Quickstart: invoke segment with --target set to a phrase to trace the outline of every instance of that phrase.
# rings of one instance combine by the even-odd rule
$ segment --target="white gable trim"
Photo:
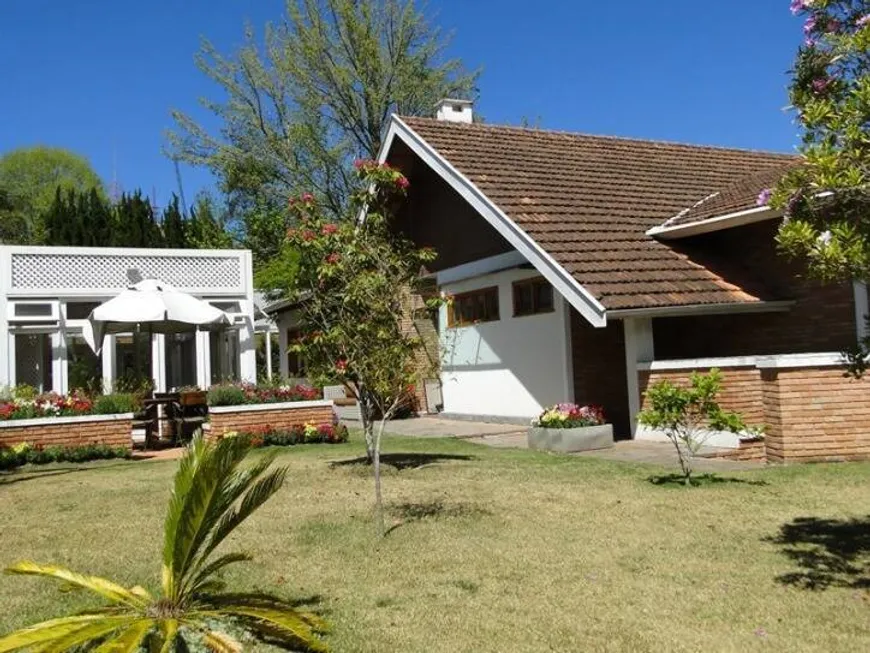
[[[385,163],[395,138],[399,138],[433,170],[455,190],[527,260],[538,270],[575,309],[595,327],[605,327],[607,323],[606,309],[594,296],[580,284],[539,245],[479,189],[397,116],[393,115],[378,158],[379,163]]]
[[[692,223],[669,225],[671,226],[662,225],[651,228],[645,233],[649,236],[665,240],[681,238],[713,232],[734,227],[742,226],[777,218],[783,215],[782,211],[774,210],[767,206],[761,206],[741,211]]]
[[[439,271],[434,275],[439,286],[477,277],[492,273],[517,267],[528,262],[518,251],[512,251],[504,254],[482,259]]]

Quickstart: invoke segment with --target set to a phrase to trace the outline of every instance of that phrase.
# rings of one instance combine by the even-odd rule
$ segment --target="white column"
[[[574,402],[575,398],[573,364],[573,352],[571,332],[571,317],[572,307],[563,297],[556,306],[560,307],[563,326],[562,353],[563,367],[563,375],[565,391],[564,401],[569,402]]]
[[[13,387],[17,384],[15,359],[16,361],[16,340],[14,334],[9,331],[5,340],[7,344],[8,354],[8,386]]]
[[[868,306],[867,284],[863,282],[855,281],[853,285],[856,325],[856,333],[858,342],[862,343],[870,334],[868,331],[867,317],[870,312],[870,306]]]
[[[211,386],[210,351],[210,333],[206,331],[197,331],[196,336],[197,377],[197,384],[199,388],[205,390]]]
[[[152,334],[151,339],[151,357],[152,377],[155,391],[160,392],[166,392],[166,373],[165,340],[165,335],[161,334]]]
[[[63,332],[63,327],[61,326],[58,331],[53,332],[50,336],[50,344],[52,352],[52,379],[53,391],[60,394],[65,394],[69,391],[68,382],[68,356],[66,339]]]
[[[102,364],[103,388],[104,393],[112,393],[114,386],[116,375],[116,335],[105,335],[101,352]]]
[[[256,365],[256,357],[253,321],[249,316],[246,316],[244,325],[239,328],[240,364],[239,368],[241,380],[245,382],[256,383],[257,378]]]
[[[0,387],[12,385],[11,370],[13,366],[14,354],[10,349],[10,338],[7,317],[7,296],[9,289],[11,274],[11,258],[9,252],[0,246]]]
[[[266,375],[268,380],[271,381],[273,373],[272,366],[272,355],[271,334],[272,336],[271,328],[267,328],[264,334],[265,338],[266,369]]]
[[[626,368],[631,434],[635,436],[637,428],[636,418],[640,411],[641,399],[638,376],[638,362],[648,362],[654,360],[654,344],[651,318],[629,318],[624,321]]]

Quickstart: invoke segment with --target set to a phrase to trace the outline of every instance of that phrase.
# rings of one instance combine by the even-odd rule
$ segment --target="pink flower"
[[[326,258],[326,263],[329,264],[334,264],[338,263],[341,259],[341,258],[340,254],[336,253],[330,253]]]
[[[347,369],[347,361],[343,359],[339,359],[335,364],[335,369],[340,373],[345,373]]]
[[[338,230],[338,226],[334,224],[327,224],[323,226],[322,231],[323,235],[330,235],[336,233]]]
[[[757,198],[756,203],[758,207],[765,206],[769,203],[772,193],[772,189],[765,189],[760,192]]]
[[[806,0],[792,0],[790,7],[791,12],[796,15],[807,8]]]
[[[410,182],[408,180],[404,175],[399,175],[401,176],[397,177],[395,182],[397,187],[401,189],[406,189],[410,186]]]
[[[832,81],[828,78],[820,78],[812,81],[812,87],[813,91],[817,94],[822,94],[826,92]]]
[[[316,239],[316,235],[311,229],[307,229],[302,232],[302,239],[306,241],[306,242],[310,242]]]
[[[861,28],[866,27],[864,26],[870,25],[870,13],[863,16],[856,21],[856,27]]]
[[[303,194],[302,194],[301,198],[303,202],[308,203],[312,203],[315,199],[313,194],[308,192],[307,192]]]

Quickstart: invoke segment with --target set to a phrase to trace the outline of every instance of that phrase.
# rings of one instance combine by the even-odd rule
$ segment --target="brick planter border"
[[[290,402],[209,407],[209,426],[206,437],[219,439],[224,433],[232,431],[243,431],[261,428],[268,426],[280,430],[311,423],[315,424],[332,423],[334,414],[333,402],[328,400]]]
[[[7,420],[0,421],[0,446],[12,446],[25,442],[38,446],[56,446],[73,447],[97,444],[132,449],[132,412],[121,414],[73,416]]]

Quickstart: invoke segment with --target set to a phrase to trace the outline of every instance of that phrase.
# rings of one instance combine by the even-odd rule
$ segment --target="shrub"
[[[236,432],[225,433],[223,437],[246,437],[252,446],[293,446],[299,444],[327,443],[331,444],[347,442],[349,438],[349,433],[347,427],[341,424],[326,423],[317,425],[308,423],[302,426],[295,426],[288,429],[276,429],[268,425],[240,433]]]
[[[112,394],[99,396],[95,398],[92,413],[100,415],[130,413],[137,413],[141,408],[141,402],[138,395],[131,393],[116,393]]]
[[[213,386],[208,390],[208,406],[229,406],[264,403],[278,403],[311,400],[315,400],[323,397],[321,391],[312,387],[299,384],[291,386],[275,385],[257,385],[245,383],[226,383]]]
[[[84,462],[93,460],[123,458],[130,458],[132,454],[131,450],[121,447],[113,447],[103,444],[94,444],[70,447],[65,447],[53,445],[45,447],[33,446],[28,443],[21,443],[10,448],[0,448],[0,470],[8,470],[27,464],[39,465],[60,462]]]
[[[571,403],[561,403],[544,410],[539,417],[532,421],[532,425],[537,427],[557,429],[564,429],[603,425],[606,421],[603,409],[597,406],[581,406]]]
[[[716,400],[721,388],[721,372],[717,369],[713,369],[707,374],[692,373],[689,387],[682,387],[665,380],[656,383],[645,393],[651,407],[638,414],[638,423],[649,427],[662,430],[675,447],[686,486],[691,485],[694,458],[714,431],[742,432],[757,436],[761,436],[762,428],[747,426],[740,414],[723,410]]]

